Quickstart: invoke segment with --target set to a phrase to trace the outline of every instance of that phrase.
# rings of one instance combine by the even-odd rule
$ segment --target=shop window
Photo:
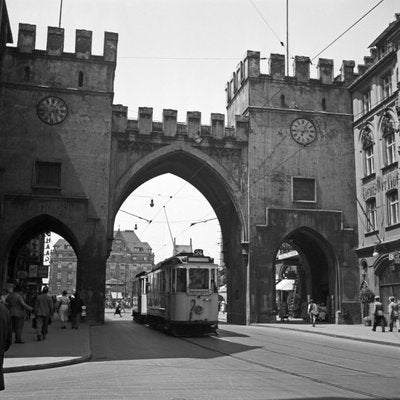
[[[377,226],[376,221],[377,223],[377,218],[376,199],[374,198],[370,199],[366,202],[367,225],[367,232],[375,231]]]
[[[399,217],[399,208],[398,195],[398,191],[397,190],[393,191],[392,191],[387,194],[387,203],[388,225],[392,225],[396,224],[400,222]]]

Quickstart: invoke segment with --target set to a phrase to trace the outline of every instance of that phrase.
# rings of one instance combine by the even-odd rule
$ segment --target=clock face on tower
[[[290,129],[291,136],[296,142],[304,146],[305,146],[311,143],[316,139],[317,133],[314,124],[309,120],[305,118],[298,118],[292,122]]]
[[[66,103],[61,98],[53,96],[48,96],[39,101],[37,108],[37,114],[40,119],[44,122],[51,125],[55,125],[60,123],[64,121],[68,113],[68,109]]]

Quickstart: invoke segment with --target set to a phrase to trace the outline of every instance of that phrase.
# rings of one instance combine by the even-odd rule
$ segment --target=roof
[[[119,231],[114,231],[114,239],[118,238],[120,236],[124,241],[130,252],[137,252],[137,249],[134,248],[142,247],[144,252],[151,252],[152,250],[151,246],[146,242],[141,241],[133,230],[127,230],[123,231],[117,230]]]
[[[396,20],[390,23],[388,27],[373,41],[369,47],[369,48],[374,47],[378,45],[382,42],[383,42],[386,37],[393,33],[396,29],[400,29],[400,14],[395,14]]]

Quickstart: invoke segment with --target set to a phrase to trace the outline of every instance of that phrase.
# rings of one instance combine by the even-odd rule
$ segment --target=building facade
[[[356,170],[356,193],[358,204],[358,246],[356,250],[360,269],[360,281],[362,287],[369,287],[376,295],[380,295],[387,311],[388,297],[392,295],[400,296],[400,237],[399,176],[400,146],[399,134],[400,102],[399,82],[400,66],[400,14],[396,14],[396,19],[370,44],[370,55],[364,58],[365,63],[358,67],[359,77],[348,87],[352,96],[354,115],[354,139]]]
[[[106,265],[106,286],[105,297],[112,298],[114,292],[119,292],[119,298],[127,298],[131,297],[132,287],[132,280],[137,273],[150,270],[154,263],[154,255],[151,248],[148,243],[140,241],[135,232],[130,230],[122,231],[119,230],[114,232],[114,239],[112,249]],[[51,253],[51,260],[49,272],[49,287],[50,293],[60,295],[65,289],[70,295],[77,289],[77,257],[71,245],[64,239],[59,239],[55,244]]]

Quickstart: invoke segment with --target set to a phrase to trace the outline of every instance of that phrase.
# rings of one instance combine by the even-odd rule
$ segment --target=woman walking
[[[70,301],[67,295],[67,291],[64,290],[61,297],[60,297],[58,301],[59,303],[58,308],[57,310],[62,324],[61,329],[66,329],[66,322],[68,321],[69,305]]]

